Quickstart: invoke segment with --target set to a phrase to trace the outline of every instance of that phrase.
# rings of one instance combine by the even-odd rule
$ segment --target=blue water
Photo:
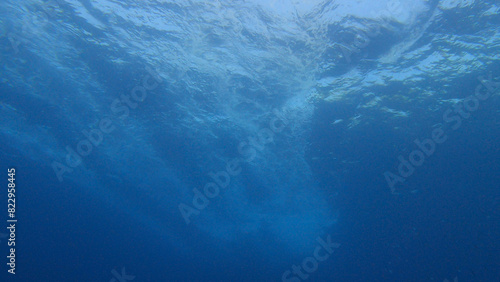
[[[2,221],[0,232],[1,281],[444,281],[500,281],[500,95],[500,8],[495,1],[452,0],[324,1],[247,0],[243,1],[143,1],[81,0],[17,1],[5,0],[0,5],[0,149]],[[8,195],[8,170],[15,168],[15,195]],[[16,197],[15,217],[9,217],[7,199]],[[11,249],[9,238],[15,238],[15,264],[9,264]],[[14,232],[7,228],[11,219],[17,219]]]

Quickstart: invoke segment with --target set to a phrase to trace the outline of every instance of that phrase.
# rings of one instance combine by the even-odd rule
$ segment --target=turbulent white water
[[[194,188],[202,189],[210,179],[208,173],[223,170],[228,160],[242,157],[238,150],[238,144],[258,135],[260,130],[267,128],[277,110],[287,122],[286,129],[274,136],[273,141],[258,148],[255,160],[243,163],[241,174],[231,179],[231,184],[192,220],[196,228],[219,240],[236,241],[244,237],[255,238],[269,233],[294,253],[309,251],[316,237],[337,220],[335,209],[324,199],[337,188],[325,190],[318,186],[305,159],[309,123],[314,113],[314,102],[322,99],[329,101],[348,100],[364,91],[374,85],[384,85],[395,80],[418,81],[418,73],[426,67],[400,69],[396,62],[425,54],[426,47],[416,44],[431,25],[440,20],[443,11],[469,7],[473,1],[453,6],[449,0],[437,4],[426,1],[209,1],[97,1],[58,0],[50,2],[32,1],[4,1],[0,6],[3,24],[3,37],[10,43],[10,55],[3,55],[2,82],[20,95],[45,107],[48,115],[34,119],[27,110],[4,103],[1,108],[4,119],[0,125],[0,133],[6,144],[47,167],[55,161],[65,163],[67,145],[75,147],[84,136],[81,131],[96,127],[103,118],[111,116],[117,129],[104,137],[103,143],[63,178],[93,191],[152,225],[185,224],[177,205],[192,202]],[[347,68],[345,54],[339,46],[350,46],[353,37],[374,27],[400,39],[379,47],[378,53],[369,58],[356,59],[351,65],[374,60],[383,66],[366,72]],[[155,71],[162,81],[126,118],[118,118],[112,109],[113,100],[137,86],[148,72],[146,67]],[[377,39],[378,33],[365,48],[355,54],[364,54]],[[54,82],[44,79],[47,72],[60,78]],[[377,106],[377,100],[369,99],[364,108]],[[178,234],[170,232],[171,241],[181,240]],[[56,128],[52,122],[61,119],[64,125]],[[350,125],[355,126],[357,118],[353,118]],[[401,110],[388,111],[401,115]],[[428,69],[428,74],[440,70]]]

